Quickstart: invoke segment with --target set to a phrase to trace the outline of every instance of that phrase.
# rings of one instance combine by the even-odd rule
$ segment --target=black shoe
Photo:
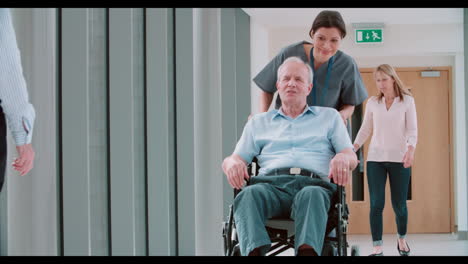
[[[368,256],[384,256],[383,252],[378,253],[371,254]]]
[[[406,243],[407,248],[408,246],[408,251],[406,251],[400,250],[398,240],[397,243],[397,249],[401,257],[402,256],[409,256],[410,250],[410,248],[407,242]]]

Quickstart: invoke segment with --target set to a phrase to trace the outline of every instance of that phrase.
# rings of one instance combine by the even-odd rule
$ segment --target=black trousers
[[[0,105],[0,192],[1,192],[5,177],[6,164],[7,158],[7,148],[6,127],[6,123],[5,118],[2,107]]]

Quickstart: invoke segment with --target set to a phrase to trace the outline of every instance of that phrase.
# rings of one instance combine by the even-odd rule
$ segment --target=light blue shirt
[[[21,64],[20,53],[17,46],[16,37],[11,18],[10,10],[7,8],[0,8],[0,103],[6,118],[9,127],[16,145],[21,145],[31,143],[35,116],[35,110],[28,100],[28,94]]]
[[[256,155],[260,167],[259,174],[263,174],[267,173],[273,169],[297,167],[307,169],[324,178],[328,176],[329,172],[329,163],[334,156],[346,148],[352,148],[352,143],[342,119],[337,110],[332,108],[311,106],[304,109],[304,112],[294,119],[285,115],[281,109],[258,114],[254,116],[247,122],[242,135],[235,148],[234,153],[239,155],[249,164]]]

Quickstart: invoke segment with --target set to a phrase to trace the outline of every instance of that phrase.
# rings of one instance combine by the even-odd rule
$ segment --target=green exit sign
[[[356,33],[355,37],[356,43],[361,44],[383,43],[383,29],[355,29]]]

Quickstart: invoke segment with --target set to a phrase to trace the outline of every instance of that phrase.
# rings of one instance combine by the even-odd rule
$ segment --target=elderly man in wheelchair
[[[277,88],[282,104],[280,109],[254,115],[247,123],[232,155],[224,159],[222,168],[230,185],[237,190],[243,189],[235,197],[233,205],[233,215],[240,254],[244,256],[266,255],[271,247],[271,240],[265,224],[268,219],[279,217],[291,218],[294,222],[295,231],[294,246],[296,255],[321,255],[324,242],[329,211],[334,195],[340,187],[348,183],[350,173],[358,164],[357,158],[352,148],[352,144],[341,116],[334,108],[308,106],[306,99],[312,88],[312,69],[298,57],[289,57],[278,69]],[[255,157],[260,168],[258,176],[250,177],[247,167]],[[244,187],[246,179],[250,184]]]

